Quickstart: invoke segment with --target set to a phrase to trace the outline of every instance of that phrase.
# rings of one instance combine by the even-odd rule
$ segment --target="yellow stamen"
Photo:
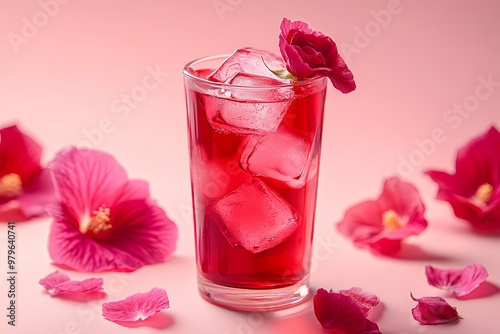
[[[22,183],[21,179],[19,175],[15,173],[9,173],[11,174],[7,174],[0,178],[0,196],[7,197],[13,197],[21,194],[22,192]]]
[[[393,210],[386,210],[382,215],[382,225],[388,229],[393,230],[401,228],[402,226],[400,219],[400,218],[397,213]]]
[[[108,222],[110,222],[110,209],[103,205],[98,208],[99,209],[93,211],[92,215],[85,222],[85,223],[80,226],[80,232],[85,233],[88,231],[92,231],[95,235],[103,231],[106,231],[112,228],[112,225]]]
[[[479,204],[484,205],[488,204],[487,203],[490,199],[492,195],[493,191],[493,186],[488,183],[485,183],[480,186],[477,189],[475,194],[475,198]]]

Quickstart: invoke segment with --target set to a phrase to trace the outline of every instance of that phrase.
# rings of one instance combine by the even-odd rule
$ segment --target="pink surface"
[[[60,148],[70,145],[93,147],[112,153],[133,178],[147,179],[151,185],[151,194],[179,226],[179,245],[173,257],[165,263],[144,267],[133,273],[103,273],[106,298],[95,300],[51,298],[37,281],[57,269],[48,257],[47,242],[50,220],[45,218],[17,224],[18,270],[16,328],[7,325],[6,315],[1,316],[0,333],[241,333],[323,333],[313,313],[311,301],[294,310],[265,314],[238,313],[216,307],[203,301],[196,292],[194,245],[190,203],[185,106],[182,76],[183,64],[197,57],[230,52],[243,45],[278,51],[279,24],[283,17],[302,20],[336,40],[357,81],[357,91],[345,96],[329,87],[327,101],[311,283],[314,289],[321,288],[339,290],[358,285],[379,295],[382,304],[372,316],[383,333],[493,333],[498,326],[500,267],[498,263],[499,236],[483,236],[471,233],[465,224],[454,217],[448,205],[434,199],[437,187],[422,171],[429,168],[452,170],[457,149],[493,125],[500,127],[500,46],[498,42],[500,1],[422,1],[400,0],[355,2],[322,0],[280,1],[207,0],[203,1],[105,1],[0,1],[0,127],[16,122],[44,146],[44,162],[49,161]],[[398,258],[376,256],[355,248],[332,227],[348,206],[361,200],[378,196],[384,177],[397,173],[418,186],[426,203],[429,226],[421,236],[411,238]],[[443,296],[443,292],[426,284],[425,265],[457,268],[476,262],[482,263],[490,273],[487,283],[469,299],[446,298],[464,318],[458,324],[420,327],[410,314],[416,303],[409,296]],[[167,290],[171,307],[151,319],[130,328],[107,321],[101,315],[101,304],[157,287]],[[0,225],[0,265],[6,277],[6,224]],[[5,315],[8,302],[6,279],[0,286],[0,306]],[[67,271],[74,280],[82,280],[96,275]]]

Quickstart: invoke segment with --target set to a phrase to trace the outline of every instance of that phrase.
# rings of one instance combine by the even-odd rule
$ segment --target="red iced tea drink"
[[[197,265],[200,291],[209,301],[236,309],[274,309],[291,305],[303,299],[307,294],[315,211],[324,103],[326,90],[326,78],[300,82],[291,82],[278,79],[265,66],[255,70],[255,64],[225,63],[217,69],[214,64],[222,59],[213,59],[211,68],[210,61],[200,61],[189,64],[185,71],[185,81],[188,115],[192,192],[195,228]],[[251,59],[258,63],[264,56],[267,66],[280,61],[267,52]],[[236,54],[238,62],[243,55]]]

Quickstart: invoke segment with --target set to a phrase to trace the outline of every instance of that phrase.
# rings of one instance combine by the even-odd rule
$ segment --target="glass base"
[[[234,310],[243,311],[271,311],[285,309],[297,305],[306,300],[309,294],[309,276],[293,285],[285,287],[273,289],[246,289],[222,286],[211,282],[198,275],[198,289],[202,297],[209,302],[222,307]]]

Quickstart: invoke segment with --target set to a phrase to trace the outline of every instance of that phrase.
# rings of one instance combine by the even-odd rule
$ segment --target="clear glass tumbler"
[[[198,287],[201,294],[208,301],[230,309],[250,311],[276,310],[296,305],[308,296],[311,258],[324,108],[327,79],[320,78],[286,84],[276,84],[275,80],[243,75],[239,85],[214,82],[207,79],[208,74],[224,60],[227,56],[216,56],[192,61],[183,68],[187,110],[191,182],[194,218]]]

